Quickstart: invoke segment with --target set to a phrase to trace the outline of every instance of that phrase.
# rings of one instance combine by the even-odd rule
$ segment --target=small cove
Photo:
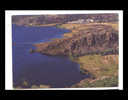
[[[60,88],[69,87],[74,84],[87,77],[89,76],[80,74],[80,71],[79,64],[76,63],[71,61],[68,57],[52,56],[48,56],[37,53],[32,53],[32,54],[28,51],[32,48],[35,48],[31,45],[35,43],[45,42],[50,41],[48,40],[56,38],[60,38],[62,37],[64,33],[70,32],[70,31],[65,29],[61,29],[51,26],[53,27],[35,27],[31,26],[31,27],[22,26],[18,26],[13,24],[12,29],[12,38],[13,58],[13,78],[14,86],[22,86],[24,81],[25,81],[29,84],[25,87],[29,88],[33,85],[41,85],[39,84],[49,85],[54,88]]]

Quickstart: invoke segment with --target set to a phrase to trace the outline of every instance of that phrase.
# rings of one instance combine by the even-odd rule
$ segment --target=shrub
[[[106,78],[102,80],[98,80],[92,83],[89,83],[88,81],[83,85],[86,87],[114,87],[118,86],[118,77],[116,76],[114,76],[110,78]]]

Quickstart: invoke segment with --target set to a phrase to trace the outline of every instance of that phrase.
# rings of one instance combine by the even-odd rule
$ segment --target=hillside
[[[117,22],[118,20],[118,15],[116,14],[71,14],[65,15],[67,14],[61,15],[57,14],[59,15],[26,15],[28,16],[24,15],[20,15],[12,16],[12,22],[13,24],[22,25],[33,25],[37,26],[56,23],[58,24],[59,22],[59,24],[66,23],[70,21],[73,21],[81,19],[86,19],[84,20],[88,19],[92,19],[96,22]]]
[[[84,30],[80,30],[75,33],[68,33],[71,34],[71,37],[65,37],[61,39],[56,39],[50,42],[48,42],[36,44],[34,45],[37,47],[36,52],[39,52],[48,55],[55,55],[72,56],[79,56],[91,54],[118,54],[118,31],[114,30],[111,26],[103,25],[92,25],[87,27],[83,27],[86,29]]]
[[[50,55],[55,56],[68,56],[71,60],[80,64],[80,70],[81,74],[88,74],[92,76],[90,77],[82,80],[78,83],[70,87],[74,88],[78,88],[95,87],[114,87],[118,86],[118,23],[102,23],[104,24],[97,23],[93,23],[89,24],[63,24],[57,27],[62,28],[70,29],[72,31],[69,33],[65,33],[63,38],[59,39],[55,39],[48,42],[36,44],[33,45],[36,46],[36,50],[33,52],[38,52],[42,54]]]
[[[13,24],[29,26],[55,26],[58,28],[62,28],[70,30],[70,32],[69,33],[65,33],[62,38],[54,39],[48,42],[44,42],[35,44],[33,44],[36,48],[35,50],[31,49],[30,52],[33,53],[35,52],[40,53],[44,55],[57,56],[65,56],[69,57],[71,61],[78,63],[80,66],[80,70],[81,74],[88,74],[92,77],[81,80],[79,83],[73,85],[72,87],[108,87],[113,87],[118,85],[118,58],[119,48],[118,19],[118,15],[116,14],[70,14],[68,15],[39,15],[35,16],[31,15],[27,16],[22,15],[18,16],[13,16],[12,18],[12,22]],[[93,22],[87,23],[86,22],[87,18],[93,20]],[[83,23],[80,21],[84,19]]]

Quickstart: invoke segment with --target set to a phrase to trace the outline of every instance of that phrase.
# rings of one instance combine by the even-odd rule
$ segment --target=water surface
[[[87,77],[88,76],[80,74],[80,72],[79,65],[76,63],[69,60],[68,57],[52,56],[48,56],[37,53],[29,53],[30,48],[35,48],[31,45],[35,43],[50,41],[48,40],[55,38],[60,38],[62,37],[64,33],[69,32],[69,30],[61,29],[54,27],[30,27],[13,25],[12,28],[12,35],[13,39],[12,43],[13,49],[13,80],[14,86],[20,86],[24,87],[23,85],[24,81],[28,83],[26,87],[30,87],[33,85],[41,85],[39,84],[49,85],[52,87],[57,88],[61,88],[68,87],[74,84]]]

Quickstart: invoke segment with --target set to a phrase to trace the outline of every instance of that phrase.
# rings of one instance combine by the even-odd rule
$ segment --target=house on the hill
[[[86,19],[86,23],[93,23],[95,21],[92,19]]]
[[[86,21],[83,19],[79,19],[75,21],[71,21],[67,23],[73,24],[77,24],[84,23]]]
[[[89,23],[93,23],[95,21],[92,19],[85,19],[87,20],[83,19],[79,19],[75,21],[66,22],[69,24],[84,24]]]

